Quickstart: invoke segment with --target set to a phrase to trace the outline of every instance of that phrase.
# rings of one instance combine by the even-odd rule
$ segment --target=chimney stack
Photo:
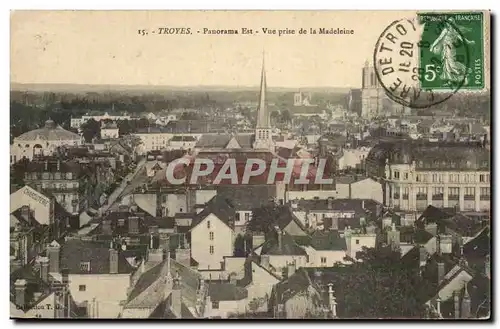
[[[437,264],[438,278],[438,284],[442,284],[440,283],[444,280],[445,272],[445,265],[440,259]]]
[[[467,319],[465,318],[470,318],[471,314],[471,299],[467,289],[467,284],[466,282],[464,289],[465,289],[464,294],[462,301],[462,305],[461,318]]]
[[[458,292],[454,292],[453,294],[454,304],[454,317],[455,319],[459,319],[460,317],[460,303],[459,296]]]
[[[441,298],[439,296],[439,294],[436,300],[436,307],[438,315],[441,317]]]
[[[48,282],[49,264],[49,258],[47,257],[39,257],[38,262],[39,260],[40,268],[40,277],[44,282]]]
[[[277,231],[278,239],[278,246],[279,250],[282,250],[283,244],[282,245],[282,240],[284,233],[279,230]]]
[[[15,281],[15,293],[16,293],[15,297],[16,305],[20,307],[23,310],[25,310],[26,304],[26,293],[27,281],[23,279],[19,279]]]
[[[29,218],[30,213],[30,209],[29,205],[23,205],[21,208],[21,216],[27,219]]]
[[[296,269],[296,262],[294,259],[293,262],[288,263],[287,266],[287,277],[289,278],[295,273]]]
[[[332,210],[333,208],[333,200],[335,200],[331,197],[330,196],[327,200],[327,205],[329,210]]]
[[[110,248],[109,251],[109,258],[110,274],[114,274],[118,273],[118,250],[114,249],[115,248]]]
[[[181,278],[177,272],[175,279],[174,277],[172,292],[171,293],[171,310],[177,318],[181,318],[182,317],[181,313],[182,305],[182,292],[181,288],[182,284],[181,282]]]
[[[337,307],[336,299],[334,295],[333,284],[329,282],[328,287],[329,302],[332,314],[332,318],[337,318],[337,314],[336,305]]]
[[[55,240],[47,247],[47,251],[49,260],[49,273],[59,273],[60,271],[60,246]]]

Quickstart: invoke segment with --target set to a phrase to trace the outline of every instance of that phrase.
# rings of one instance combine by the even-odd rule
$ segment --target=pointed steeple
[[[266,90],[267,86],[266,83],[265,60],[265,55],[263,50],[262,66],[261,77],[260,89],[259,100],[257,120],[257,128],[270,128],[270,120],[269,115],[267,109]]]

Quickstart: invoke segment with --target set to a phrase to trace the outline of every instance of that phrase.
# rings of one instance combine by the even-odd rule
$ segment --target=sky
[[[11,14],[11,83],[60,83],[83,84],[194,86],[255,86],[259,84],[263,49],[265,54],[268,87],[361,87],[361,69],[366,60],[370,60],[378,37],[392,21],[414,15],[411,11],[341,11],[303,12],[281,11],[270,12],[246,11],[231,12],[217,11],[16,11]],[[301,28],[307,29],[321,27],[354,30],[353,35],[299,35],[297,31]],[[261,31],[257,35],[209,35],[197,34],[204,29],[236,29],[247,28]],[[191,28],[193,35],[159,35],[150,33],[160,27],[182,27]],[[296,35],[264,35],[261,28],[276,29],[295,29]],[[146,36],[139,36],[138,29],[147,29],[151,32]]]

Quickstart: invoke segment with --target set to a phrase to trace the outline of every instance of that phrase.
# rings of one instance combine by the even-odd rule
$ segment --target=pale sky
[[[373,49],[380,34],[394,20],[412,16],[415,12],[389,11],[347,11],[299,12],[283,11],[277,12],[241,11],[237,12],[211,11],[98,11],[62,11],[26,12],[16,11],[11,16],[11,83],[66,83],[89,84],[160,85],[184,86],[199,85],[255,86],[259,84],[263,50],[265,50],[268,87],[357,87],[361,85],[361,69],[365,61],[373,58]],[[204,35],[196,32],[205,28],[240,29],[244,27],[259,31],[258,35]],[[190,27],[193,35],[153,35],[150,31],[161,27]],[[354,35],[309,35],[309,29],[322,27],[354,30]],[[264,35],[261,28],[307,30],[308,35]],[[139,36],[137,29],[149,29],[149,36]]]

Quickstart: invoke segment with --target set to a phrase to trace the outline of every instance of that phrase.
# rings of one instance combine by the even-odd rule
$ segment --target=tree
[[[237,257],[247,257],[247,255],[251,253],[252,249],[252,237],[249,235],[245,234],[244,236],[240,234],[239,233],[235,239],[234,246],[234,256]]]
[[[272,230],[277,218],[278,218],[283,210],[283,206],[278,206],[273,202],[259,208],[255,208],[252,212],[252,217],[247,226],[247,229],[252,232],[262,232],[267,233]]]
[[[425,310],[424,303],[417,298],[424,283],[415,270],[407,268],[401,261],[400,251],[393,251],[391,247],[381,246],[376,248],[365,248],[357,254],[357,260],[350,259],[352,263],[348,266],[336,264],[334,268],[339,268],[339,273],[343,273],[334,288],[337,300],[343,303],[343,317],[350,318],[423,318]]]
[[[83,136],[86,142],[90,143],[95,138],[100,138],[100,126],[99,122],[95,121],[94,119],[90,119],[82,125],[82,128]]]
[[[281,121],[286,124],[288,124],[292,122],[293,115],[292,117],[292,115],[288,109],[286,109],[281,112]]]

